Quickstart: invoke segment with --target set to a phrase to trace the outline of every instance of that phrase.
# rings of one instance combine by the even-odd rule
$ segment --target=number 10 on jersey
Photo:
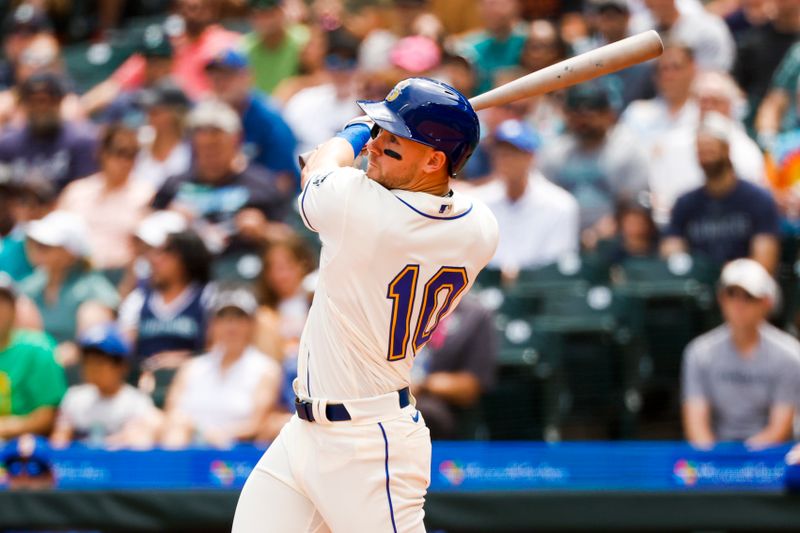
[[[468,283],[466,269],[462,267],[441,267],[437,273],[428,280],[424,287],[421,306],[413,339],[413,351],[414,355],[426,344],[441,318],[449,312],[451,307]],[[395,277],[388,286],[387,299],[393,300],[387,360],[392,361],[400,360],[406,357],[420,269],[419,265],[406,265]]]

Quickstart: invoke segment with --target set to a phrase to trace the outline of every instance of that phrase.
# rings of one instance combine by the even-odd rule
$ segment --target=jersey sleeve
[[[690,344],[684,352],[682,374],[681,378],[682,396],[683,401],[696,400],[703,400],[707,398],[707,394],[704,377],[705,373],[705,368],[701,361],[701,353],[696,343]]]
[[[310,176],[298,200],[299,210],[305,225],[312,231],[319,233],[324,244],[332,244],[340,239],[345,226],[348,205],[355,191],[369,180],[363,172],[353,168],[345,167],[321,171]]]

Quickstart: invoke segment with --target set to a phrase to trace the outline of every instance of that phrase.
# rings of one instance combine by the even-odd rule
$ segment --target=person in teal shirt
[[[19,284],[19,289],[36,304],[43,320],[45,331],[54,337],[59,344],[75,338],[80,311],[88,303],[107,309],[107,319],[112,320],[111,311],[119,305],[118,293],[105,277],[90,268],[87,260],[89,249],[86,226],[77,215],[61,211],[54,211],[42,219],[31,223],[27,231],[28,240],[27,245],[28,255],[37,269]]]
[[[306,26],[297,24],[290,25],[286,22],[281,0],[250,0],[249,3],[252,10],[251,19],[254,31],[245,35],[242,41],[242,50],[246,54],[253,73],[255,88],[269,95],[281,81],[300,73],[301,65],[301,56],[310,39],[310,31]]]
[[[54,359],[54,342],[41,332],[14,329],[15,305],[17,294],[10,276],[0,272],[0,441],[14,438],[26,433],[46,435],[51,431],[55,418],[57,407],[66,390],[66,382],[63,370]]]
[[[466,35],[458,47],[458,52],[472,61],[476,68],[478,76],[478,83],[475,94],[480,94],[491,89],[494,84],[494,76],[500,70],[519,65],[521,54],[527,38],[527,26],[519,19],[519,6],[517,0],[483,0],[480,5],[481,19],[484,24],[483,29]]]

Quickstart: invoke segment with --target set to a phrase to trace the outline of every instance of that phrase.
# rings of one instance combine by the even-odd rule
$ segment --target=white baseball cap
[[[145,218],[141,221],[135,232],[135,236],[151,247],[156,248],[160,247],[165,243],[168,236],[173,233],[177,233],[183,231],[188,227],[186,219],[181,215],[174,211],[156,211]]]
[[[729,145],[730,144],[734,126],[733,121],[727,117],[715,111],[709,111],[704,114],[700,121],[697,131],[698,134],[707,134]]]
[[[31,222],[27,230],[27,237],[46,246],[62,247],[78,258],[87,258],[90,254],[90,246],[88,236],[88,227],[80,216],[70,212],[57,210],[50,213],[40,220]]]
[[[236,110],[221,100],[212,99],[203,101],[196,105],[187,118],[187,125],[190,130],[194,130],[200,128],[215,128],[230,134],[239,134],[242,130],[241,120]]]
[[[777,285],[766,269],[759,263],[753,259],[742,258],[730,262],[723,268],[720,279],[720,283],[722,287],[726,287],[735,286],[743,289],[752,296],[756,298],[766,298],[774,301],[777,297]]]

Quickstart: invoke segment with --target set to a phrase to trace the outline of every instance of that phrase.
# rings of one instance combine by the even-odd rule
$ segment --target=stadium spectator
[[[591,247],[599,240],[611,236],[615,230],[613,220],[615,203],[625,199],[636,200],[648,191],[648,169],[647,162],[638,142],[625,128],[617,126],[611,91],[603,82],[591,82],[572,87],[566,93],[566,114],[568,131],[543,147],[538,158],[540,171],[548,178],[571,193],[579,203],[580,213],[581,243]]]
[[[231,255],[257,250],[268,220],[281,221],[288,209],[288,195],[279,190],[272,175],[257,164],[249,164],[241,153],[241,123],[238,115],[231,107],[221,101],[207,101],[198,105],[189,115],[187,120],[194,154],[194,163],[188,172],[168,178],[153,200],[153,208],[176,210],[188,216],[212,253],[224,252]]]
[[[112,311],[117,308],[119,301],[118,293],[105,277],[91,268],[89,261],[90,247],[87,226],[77,214],[61,211],[53,211],[40,220],[32,222],[27,228],[27,244],[28,256],[36,270],[19,284],[20,291],[33,300],[42,316],[45,330],[59,343],[68,343],[74,339],[79,326],[90,325],[82,321],[98,316],[110,320]]]
[[[23,182],[0,183],[0,195],[6,203],[5,207],[0,213],[7,218],[3,224],[9,227],[7,231],[0,231],[0,271],[8,273],[16,281],[20,281],[33,272],[33,268],[25,250],[26,228],[29,223],[42,218],[53,209],[57,198],[56,192],[52,183],[43,179],[30,179]]]
[[[451,439],[458,436],[458,413],[475,406],[483,394],[495,384],[495,368],[499,347],[495,332],[494,317],[476,300],[466,296],[453,313],[442,320],[433,333],[430,340],[416,356],[415,365],[412,371],[412,392],[417,400],[416,406],[422,413],[434,439]]]
[[[573,47],[576,55],[622,39],[629,35],[630,8],[627,0],[589,0],[588,5],[588,14],[595,26],[595,33],[577,42]],[[652,97],[653,89],[652,79],[653,70],[651,64],[639,64],[607,76],[620,85],[618,89],[621,93],[624,107],[634,100]]]
[[[184,135],[184,121],[191,105],[190,101],[179,87],[169,80],[164,80],[139,94],[138,102],[147,114],[147,126],[151,134],[149,139],[145,139],[137,158],[132,173],[136,179],[150,184],[156,190],[160,188],[168,177],[184,173],[189,170],[191,163],[191,148]]]
[[[132,171],[139,149],[137,134],[139,130],[121,123],[115,123],[107,126],[101,134],[99,155],[100,169],[96,174],[74,181],[64,189],[58,203],[58,209],[74,213],[83,219],[88,229],[89,246],[92,252],[90,258],[93,267],[101,270],[115,284],[120,280],[123,270],[133,257],[133,251],[129,243],[129,237],[143,218],[148,214],[149,206],[155,191],[150,184],[133,179]]]
[[[519,19],[519,0],[481,0],[480,4],[481,20],[483,24],[483,28],[467,35],[463,39],[460,52],[470,59],[476,67],[478,75],[478,85],[476,91],[479,94],[488,90],[493,86],[495,73],[501,69],[515,66],[519,64],[525,42],[528,36],[528,27]]]
[[[125,68],[120,70],[93,87],[81,96],[81,104],[87,115],[99,115],[100,121],[113,122],[125,119],[129,115],[139,110],[138,94],[141,90],[153,87],[160,83],[171,80],[173,61],[172,57],[173,51],[167,32],[162,24],[152,24],[144,29],[141,41],[138,45],[138,53],[125,63]],[[128,76],[135,78],[128,81]]]
[[[356,41],[352,38],[350,43],[336,44],[325,57],[325,66],[328,73],[328,80],[324,83],[298,91],[285,105],[284,114],[286,121],[298,138],[298,152],[303,153],[312,150],[337,133],[347,122],[361,113],[355,102],[358,98],[356,94]]]
[[[653,258],[658,256],[659,232],[652,215],[651,208],[640,202],[627,200],[617,203],[615,216],[617,231],[615,236],[610,240],[598,245],[598,250],[605,262],[610,265],[619,265],[629,258]]]
[[[219,3],[214,0],[177,0],[177,12],[183,22],[182,31],[176,35],[170,34],[172,57],[171,73],[173,78],[193,101],[210,95],[210,82],[205,72],[205,67],[209,60],[223,50],[237,45],[241,39],[241,34],[226,29],[217,23]],[[111,75],[121,91],[133,91],[145,85],[148,80],[148,62],[141,54],[134,54]]]
[[[777,298],[777,286],[767,271],[758,262],[748,259],[739,259],[727,264],[722,273],[718,298],[726,323],[696,339],[687,347],[684,356],[682,382],[684,432],[693,445],[708,447],[719,441],[743,441],[752,448],[760,448],[783,443],[791,439],[793,420],[800,388],[800,342],[769,324],[766,319]]]
[[[656,29],[660,32],[664,41],[669,41],[686,43],[692,50],[699,66],[704,69],[729,71],[733,66],[736,50],[732,36],[727,26],[719,17],[701,9],[687,13],[681,12],[678,8],[676,0],[644,0],[654,20]]]
[[[15,77],[17,63],[23,50],[38,36],[42,34],[48,35],[52,33],[51,24],[45,12],[31,4],[25,3],[16,7],[6,18],[3,22],[3,36],[2,40],[3,58],[0,62],[0,89],[6,89],[15,85],[17,81]]]
[[[577,253],[579,248],[579,209],[577,201],[568,192],[548,181],[535,167],[535,154],[539,147],[539,140],[534,130],[525,123],[515,120],[509,120],[500,124],[493,136],[494,143],[491,148],[495,179],[476,191],[497,218],[500,230],[500,241],[496,252],[488,266],[500,269],[513,276],[517,270],[541,267],[556,262],[560,256],[570,253]]]
[[[247,0],[251,10],[250,19],[253,30],[242,38],[242,48],[252,68],[255,88],[266,94],[271,94],[282,80],[296,75],[301,72],[304,51],[311,38],[311,33],[308,27],[301,24],[293,24],[288,21],[284,9],[283,0]]]
[[[655,69],[656,98],[631,102],[621,117],[619,122],[634,134],[646,153],[655,219],[660,224],[666,224],[672,204],[677,196],[686,189],[678,188],[678,194],[674,190],[673,183],[685,177],[682,168],[675,170],[674,165],[681,166],[685,159],[673,156],[669,149],[670,144],[692,143],[693,136],[690,132],[688,142],[686,128],[693,132],[699,122],[699,108],[692,96],[691,89],[697,73],[692,50],[680,44],[667,43],[664,52],[658,60]]]
[[[329,78],[325,64],[325,59],[328,54],[330,43],[340,33],[349,35],[349,33],[341,27],[331,31],[325,29],[319,25],[312,25],[309,29],[309,39],[302,52],[300,61],[301,67],[297,74],[282,79],[274,89],[269,93],[271,98],[282,108],[288,100],[301,90],[328,82]],[[248,60],[253,64],[253,59],[249,57]]]
[[[720,266],[733,259],[748,257],[755,259],[771,272],[775,272],[780,254],[779,231],[779,214],[775,202],[766,190],[739,179],[734,172],[729,154],[732,125],[730,120],[715,112],[709,112],[704,117],[696,136],[698,161],[705,175],[704,185],[679,197],[673,208],[661,251],[666,256],[680,252],[704,255]]]
[[[277,236],[269,240],[265,249],[262,273],[259,279],[258,289],[261,307],[257,316],[258,327],[255,339],[255,343],[258,348],[280,359],[292,354],[297,348],[310,307],[311,296],[304,285],[304,280],[314,270],[315,260],[306,242],[298,235],[291,233],[281,237]],[[276,320],[278,336],[282,344],[279,351],[274,351]]]
[[[178,233],[188,228],[188,222],[180,213],[163,210],[153,212],[141,221],[130,239],[133,256],[126,269],[122,279],[118,285],[118,289],[121,297],[125,298],[136,288],[146,286],[151,274],[151,267],[147,258],[151,250],[158,248],[164,245],[169,235],[173,233]]]
[[[429,0],[394,0],[389,7],[384,27],[372,28],[363,39],[359,48],[358,59],[359,68],[365,72],[378,72],[390,68],[391,64],[390,56],[392,50],[401,38],[416,35],[424,35],[435,38],[430,32],[424,30],[423,26],[428,25],[432,21],[435,28],[433,33],[437,33],[440,26],[438,19],[429,12]]]
[[[65,94],[62,78],[54,74],[42,73],[31,76],[20,87],[20,101],[26,117],[25,127],[9,129],[0,138],[0,165],[9,166],[13,181],[24,181],[36,177],[50,180],[59,191],[73,180],[92,174],[97,170],[95,134],[88,128],[75,122],[62,120],[60,106]]]
[[[226,49],[209,61],[206,67],[215,97],[229,105],[240,114],[243,137],[243,151],[249,160],[266,168],[276,174],[275,182],[279,190],[288,196],[299,190],[299,169],[297,165],[296,154],[297,145],[295,135],[286,123],[280,112],[264,94],[252,89],[252,74],[245,55],[233,49]]]
[[[140,359],[145,370],[152,370],[163,367],[175,367],[191,355],[205,350],[206,312],[211,291],[207,287],[210,276],[210,256],[203,242],[193,231],[188,230],[162,235],[163,243],[149,250],[147,256],[150,267],[150,276],[146,283],[128,295],[119,310],[119,323],[123,332],[135,347],[135,354]],[[156,239],[156,235],[145,237]]]
[[[66,388],[64,374],[54,357],[54,343],[43,333],[15,328],[15,306],[17,292],[11,280],[7,275],[0,273],[0,440],[12,439],[26,433],[46,435],[51,431],[58,405]]]
[[[132,354],[129,346],[115,325],[108,323],[94,326],[85,331],[78,340],[81,353],[81,368],[83,376],[83,383],[69,387],[61,402],[50,442],[53,446],[64,447],[75,441],[83,442],[91,446],[112,449],[131,447],[141,449],[153,447],[161,422],[161,416],[150,397],[124,381],[130,370]]]
[[[751,28],[744,32],[737,41],[737,52],[733,75],[748,97],[748,110],[750,114],[748,122],[754,118],[754,114],[769,88],[770,81],[783,58],[800,34],[800,4],[794,0],[776,0],[770,3],[772,8],[768,19],[765,23]]]
[[[776,135],[781,132],[796,129],[800,124],[798,117],[798,94],[800,74],[800,43],[795,43],[785,54],[771,80],[769,88],[756,114],[755,127],[760,145],[769,150]]]
[[[0,127],[22,127],[25,123],[25,114],[21,105],[20,88],[28,78],[36,74],[49,73],[65,78],[65,75],[58,42],[52,35],[44,33],[36,36],[22,51],[16,63],[15,76],[15,85],[0,93]],[[85,118],[78,96],[72,92],[67,90],[69,83],[64,83],[65,93],[60,103],[59,108],[62,119],[67,120],[79,120]]]
[[[209,352],[186,363],[180,368],[169,390],[166,406],[166,421],[162,442],[165,447],[181,448],[194,444],[204,444],[225,448],[237,442],[254,438],[264,417],[278,399],[282,374],[278,363],[252,346],[258,304],[254,296],[244,289],[219,291],[214,303],[214,313],[209,332],[214,344]]]

